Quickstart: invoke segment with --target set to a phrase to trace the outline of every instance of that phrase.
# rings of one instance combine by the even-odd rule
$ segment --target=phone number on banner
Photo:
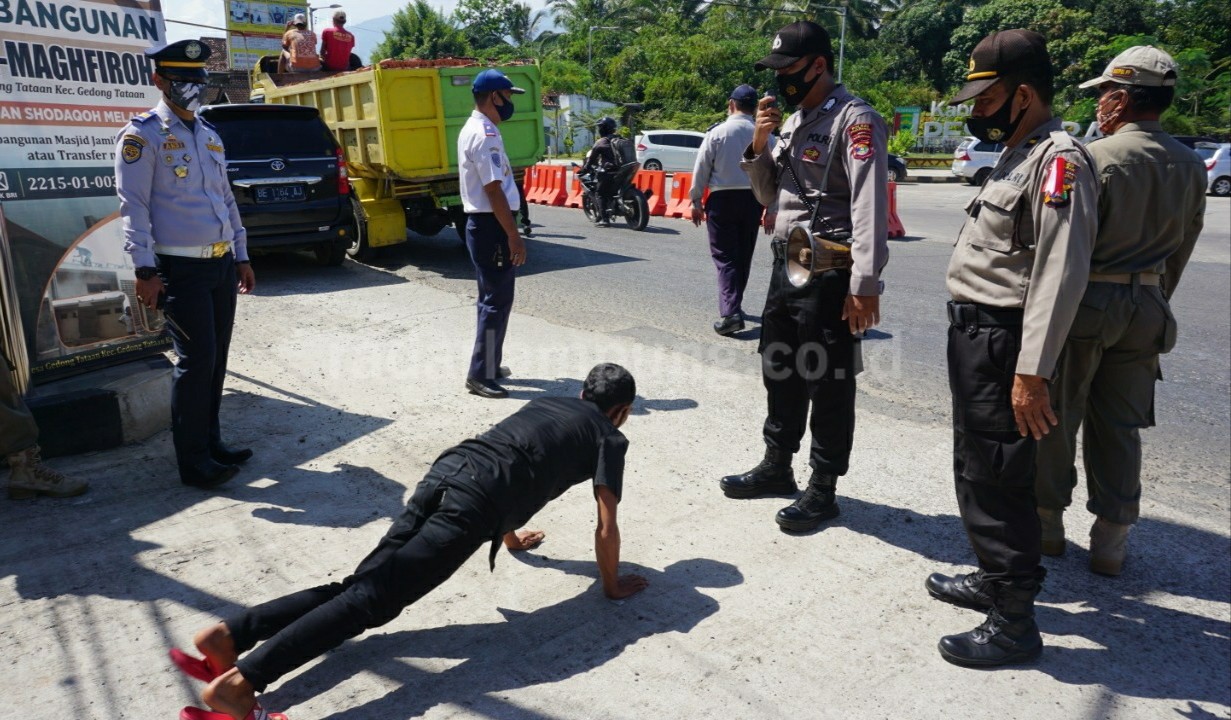
[[[112,195],[115,191],[114,171],[108,167],[86,167],[82,168],[0,168],[0,200],[26,200],[87,197]]]

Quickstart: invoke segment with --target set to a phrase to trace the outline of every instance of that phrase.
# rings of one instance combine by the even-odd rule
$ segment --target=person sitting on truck
[[[307,21],[304,14],[298,13],[292,19],[292,27],[284,34],[282,42],[288,71],[292,73],[301,73],[316,72],[321,69],[321,63],[316,51],[317,39],[315,33],[307,28]]]
[[[578,174],[593,173],[597,180],[597,192],[600,211],[598,223],[605,222],[608,214],[607,198],[614,193],[611,185],[614,171],[618,169],[620,164],[614,143],[617,122],[611,117],[604,117],[597,124],[597,130],[600,137],[594,144]]]
[[[355,36],[344,29],[347,18],[345,11],[339,10],[333,14],[333,27],[324,29],[321,35],[320,56],[324,71],[339,72],[351,69],[351,53],[355,44]]]

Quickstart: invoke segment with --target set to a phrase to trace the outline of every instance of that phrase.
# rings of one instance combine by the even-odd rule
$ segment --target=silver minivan
[[[694,167],[697,154],[705,135],[704,133],[684,130],[650,130],[636,136],[636,158],[643,168],[649,170],[658,170],[691,172]]]

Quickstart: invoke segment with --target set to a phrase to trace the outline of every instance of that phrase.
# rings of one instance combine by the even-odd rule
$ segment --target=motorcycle
[[[632,179],[639,167],[638,162],[630,162],[622,165],[611,173],[606,184],[608,192],[599,203],[599,173],[589,173],[577,176],[582,186],[582,210],[591,222],[608,222],[615,216],[622,216],[630,228],[639,231],[644,230],[648,223],[649,215],[648,202],[643,192],[632,184]],[[572,167],[577,170],[578,165],[573,162]]]

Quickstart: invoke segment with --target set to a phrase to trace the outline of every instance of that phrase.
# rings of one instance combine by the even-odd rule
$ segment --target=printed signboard
[[[134,268],[125,252],[114,184],[115,137],[120,127],[135,115],[154,106],[160,97],[151,80],[152,65],[142,50],[166,42],[160,0],[126,0],[122,3],[85,0],[8,0],[0,3],[0,203],[25,347],[33,384],[101,365],[126,361],[168,347],[159,313],[147,311],[136,300]]]
[[[251,69],[262,56],[279,54],[282,49],[281,42],[289,21],[297,14],[308,14],[308,4],[306,0],[278,0],[274,2],[251,0],[224,0],[227,12],[227,33],[230,69]]]

